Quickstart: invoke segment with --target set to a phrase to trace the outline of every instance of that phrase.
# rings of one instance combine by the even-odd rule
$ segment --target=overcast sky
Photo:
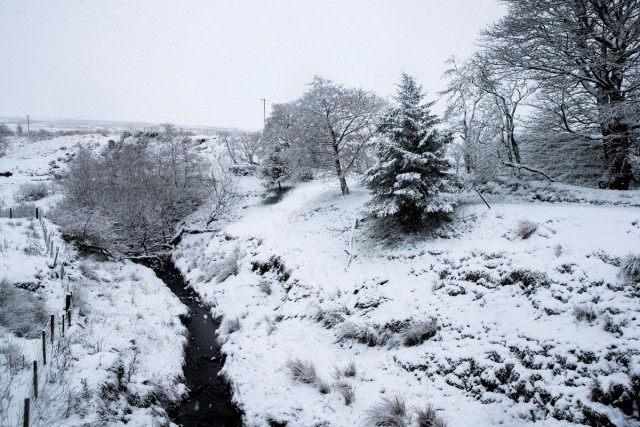
[[[446,68],[445,60],[452,55],[463,58],[472,54],[479,30],[502,16],[503,10],[495,0],[174,0],[99,0],[0,0],[0,115],[142,121],[257,129],[263,125],[262,97],[267,99],[267,114],[271,103],[285,102],[299,97],[315,74],[343,84],[372,90],[383,96],[391,95],[402,71],[415,76],[433,99],[446,82],[440,77]]]

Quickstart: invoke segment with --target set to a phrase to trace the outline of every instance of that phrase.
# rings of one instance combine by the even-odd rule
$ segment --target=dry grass
[[[310,361],[304,361],[300,359],[292,359],[287,361],[286,365],[290,372],[291,377],[295,380],[307,384],[315,384],[318,378],[316,372],[315,365]]]
[[[368,425],[374,426],[397,427],[406,427],[408,424],[406,403],[402,397],[396,395],[392,397],[383,397],[381,402],[368,409],[365,414],[365,418]]]
[[[640,281],[640,252],[635,254],[629,254],[625,256],[620,265],[621,272],[628,278],[635,281]]]
[[[537,230],[538,224],[528,220],[520,220],[517,226],[515,231],[518,236],[522,239],[527,239],[531,237]]]
[[[18,336],[25,336],[30,337],[34,336],[44,328],[47,318],[43,301],[36,297],[33,293],[16,287],[5,278],[0,279],[0,308],[0,325]]]
[[[448,427],[447,423],[442,418],[438,416],[437,411],[430,405],[428,405],[424,408],[415,408],[414,411],[416,418],[418,427]]]

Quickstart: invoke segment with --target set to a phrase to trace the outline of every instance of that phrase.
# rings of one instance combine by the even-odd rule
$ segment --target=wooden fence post
[[[12,219],[13,217],[13,212],[11,206],[9,209],[9,219]]]
[[[34,397],[37,401],[38,397],[38,368],[37,361],[33,361],[33,379]]]
[[[61,319],[61,336],[64,337],[65,333],[65,315],[63,312]]]
[[[50,316],[50,325],[51,339],[51,343],[53,347],[55,330],[54,326],[55,320],[55,316],[56,315],[52,314]]]
[[[23,422],[23,427],[29,427],[30,404],[30,399],[25,397],[24,401],[24,405]]]
[[[43,363],[45,366],[47,362],[46,353],[46,331],[44,330],[43,329],[41,333],[42,343],[42,351],[43,359]]]
[[[59,251],[59,247],[56,247],[55,257],[54,258],[53,267],[55,268],[57,261]]]
[[[35,209],[35,218],[38,219],[39,219],[39,209],[37,206]]]
[[[72,294],[70,293],[66,295],[65,313],[66,312],[68,327],[72,326],[71,325],[71,310]]]

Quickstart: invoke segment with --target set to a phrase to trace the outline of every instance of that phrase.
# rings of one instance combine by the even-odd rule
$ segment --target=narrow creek
[[[190,289],[185,289],[186,285],[181,274],[171,262],[166,262],[161,265],[150,266],[156,274],[188,308],[190,316],[186,324],[189,334],[189,339],[185,352],[185,364],[184,368],[185,380],[189,393],[188,398],[171,413],[173,422],[183,427],[242,427],[242,422],[240,413],[231,402],[231,397],[228,385],[218,374],[223,366],[223,361],[216,338],[215,331],[220,326],[218,321],[212,318],[209,308],[201,302],[198,296]]]

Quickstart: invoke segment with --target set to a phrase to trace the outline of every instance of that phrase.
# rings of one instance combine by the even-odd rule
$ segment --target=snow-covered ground
[[[31,426],[48,426],[58,425],[159,426],[170,424],[164,407],[179,401],[185,394],[182,369],[186,330],[179,319],[186,314],[186,308],[150,269],[128,262],[100,262],[82,258],[60,239],[56,226],[44,220],[59,254],[54,268],[54,255],[46,249],[41,225],[38,220],[1,218],[0,223],[0,278],[13,288],[17,285],[28,290],[18,290],[32,296],[45,307],[33,328],[38,334],[15,334],[0,324],[0,425],[8,427],[22,425],[23,399],[32,395],[32,362],[40,353],[39,329],[44,327],[50,313],[58,319],[63,310],[66,292],[72,291],[74,301],[73,321],[63,340],[56,341],[55,350],[48,349],[50,359],[45,372],[41,364],[40,396],[31,403]],[[14,138],[6,157],[0,158],[0,172],[12,172],[10,177],[0,177],[0,196],[4,207],[17,206],[15,195],[23,184],[53,183],[55,173],[65,167],[79,143],[96,149],[112,137],[96,135],[72,136],[30,143],[18,138]],[[53,194],[35,203],[45,209],[55,202],[57,195]],[[65,276],[61,278],[61,265],[65,265]]]
[[[191,284],[224,320],[219,336],[227,356],[224,372],[233,387],[235,401],[244,412],[246,425],[333,426],[373,425],[381,402],[397,399],[406,403],[405,425],[419,425],[413,409],[432,405],[450,426],[606,424],[600,414],[617,426],[640,425],[637,403],[640,382],[640,285],[620,275],[620,259],[640,250],[640,193],[587,190],[569,186],[536,185],[536,192],[544,198],[566,199],[570,194],[583,203],[548,203],[527,201],[531,194],[489,195],[490,210],[474,194],[464,196],[453,220],[428,232],[393,238],[398,232],[366,216],[367,190],[355,185],[350,196],[342,197],[332,181],[318,181],[299,185],[278,203],[264,206],[256,195],[260,188],[255,180],[243,182],[250,195],[241,200],[236,218],[216,233],[186,236],[175,254],[177,264]],[[532,236],[524,240],[517,234],[523,220],[538,226]],[[357,218],[351,261],[347,268],[352,227]],[[308,374],[294,376],[296,366]]]
[[[508,191],[498,186],[484,188],[491,210],[473,193],[462,195],[453,220],[424,231],[401,236],[396,229],[366,217],[367,190],[352,182],[352,195],[343,198],[332,179],[301,184],[275,205],[262,204],[260,182],[254,178],[242,178],[242,196],[230,217],[212,225],[220,231],[185,235],[173,255],[184,276],[224,322],[219,335],[226,357],[225,372],[247,426],[370,426],[391,409],[382,402],[405,403],[406,412],[396,411],[397,425],[418,425],[417,410],[431,405],[449,425],[640,425],[638,404],[640,389],[640,286],[619,272],[624,256],[640,252],[640,191],[591,190],[560,184],[526,183]],[[53,312],[61,310],[66,289],[74,291],[77,315],[64,347],[69,363],[59,381],[66,388],[54,388],[39,408],[49,408],[47,422],[35,420],[34,425],[55,425],[55,415],[66,419],[63,425],[80,425],[93,421],[107,425],[167,425],[167,417],[160,405],[182,396],[183,307],[150,270],[130,263],[107,263],[84,260],[67,247],[59,254],[69,279],[59,280],[36,221],[0,219],[0,269],[11,283],[22,283]],[[13,172],[11,177],[0,177],[0,195],[4,207],[13,206],[21,183],[54,182],[56,173],[65,167],[79,143],[96,148],[119,136],[81,135],[30,143],[16,139],[0,163],[0,172]],[[16,377],[7,426],[18,423],[21,400],[29,386],[29,358],[39,341],[17,337],[0,328],[0,348],[18,348],[27,357],[24,368]],[[218,151],[208,140],[198,147],[203,154],[215,156]],[[54,194],[36,203],[47,208],[59,197]],[[527,240],[518,235],[525,226],[536,228]],[[7,368],[7,353],[0,352],[0,371]],[[195,213],[189,226],[204,228]],[[51,223],[56,245],[63,247]]]

